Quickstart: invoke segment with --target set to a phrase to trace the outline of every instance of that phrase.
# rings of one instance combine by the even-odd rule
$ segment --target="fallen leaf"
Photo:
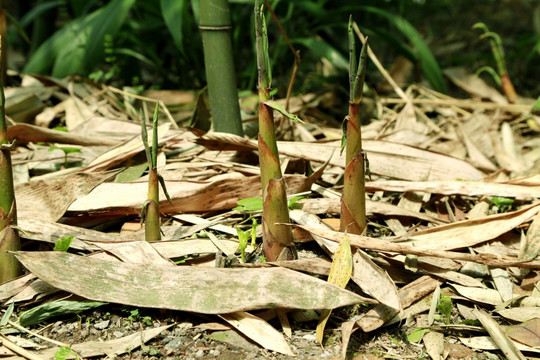
[[[373,301],[362,297],[321,280],[285,268],[235,269],[187,267],[154,266],[108,261],[61,252],[16,252],[16,256],[27,269],[47,283],[55,287],[92,300],[119,303],[127,305],[188,311],[211,314],[215,314],[275,307],[299,309],[331,309],[342,306]],[[303,292],[296,292],[301,288]]]

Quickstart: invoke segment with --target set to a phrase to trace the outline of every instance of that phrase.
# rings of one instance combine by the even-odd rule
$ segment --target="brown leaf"
[[[521,324],[517,325],[509,326],[506,331],[507,335],[514,340],[529,346],[534,347],[540,347],[540,310],[538,310],[538,317],[529,320]]]

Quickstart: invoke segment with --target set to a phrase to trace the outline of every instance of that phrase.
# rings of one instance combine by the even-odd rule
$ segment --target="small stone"
[[[116,338],[120,338],[124,336],[124,333],[120,331],[115,331],[114,330],[113,335]]]
[[[316,340],[316,335],[314,334],[307,334],[303,336],[302,335],[302,339],[307,340],[305,341],[315,342]]]
[[[99,322],[98,322],[94,324],[94,328],[99,329],[97,330],[102,330],[106,329],[109,325],[110,324],[110,320],[104,320]]]
[[[170,339],[165,346],[165,349],[168,350],[172,350],[172,351],[176,350],[184,343],[184,339],[182,338],[168,338]]]
[[[195,355],[198,358],[202,358],[204,355],[204,351],[202,350],[198,350]]]

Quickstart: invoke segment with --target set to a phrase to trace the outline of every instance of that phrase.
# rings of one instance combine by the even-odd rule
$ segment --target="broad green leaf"
[[[242,199],[237,202],[238,206],[241,206],[243,211],[259,211],[263,209],[263,199],[261,198],[245,198],[247,199]]]
[[[182,54],[186,51],[183,46],[183,35],[184,35],[182,30],[185,20],[190,18],[187,15],[189,1],[185,0],[181,1],[175,0],[160,0],[161,10],[162,15],[165,22],[174,41],[176,46]]]
[[[343,70],[349,70],[349,64],[346,58],[337,50],[329,44],[323,40],[315,38],[298,38],[294,39],[291,39],[291,42],[300,44],[304,46],[311,52],[317,56],[326,58],[331,63],[337,68]]]
[[[46,321],[59,316],[63,316],[69,314],[76,314],[86,310],[92,309],[108,304],[104,302],[86,301],[57,300],[40,305],[22,313],[19,320],[21,325],[26,327]],[[65,274],[68,276],[75,276],[75,269],[72,269],[71,274]],[[51,254],[68,254],[63,252],[62,253],[48,252]]]
[[[407,336],[407,340],[412,343],[418,343],[421,341],[425,334],[426,334],[431,331],[429,329],[421,328],[416,328],[408,335]]]
[[[50,72],[51,67],[53,76],[62,77],[72,74],[81,74],[85,75],[91,72],[97,63],[102,59],[104,51],[104,38],[106,34],[114,36],[124,21],[135,0],[113,0],[107,5],[87,15],[74,20],[64,26],[38,48],[26,65],[22,72],[44,74]]]
[[[353,264],[352,263],[352,256],[350,243],[346,234],[334,254],[333,260],[328,278],[328,282],[344,289],[351,277]],[[316,336],[318,343],[322,345],[325,326],[331,314],[331,309],[327,309],[322,311],[316,330]]]
[[[391,22],[399,31],[404,34],[416,49],[422,65],[422,71],[435,90],[446,94],[446,85],[439,66],[433,54],[424,40],[418,32],[408,21],[401,17],[379,8],[367,6],[361,6],[360,8],[365,11],[382,16]]]
[[[54,246],[53,251],[67,251],[69,248],[73,240],[74,236],[72,235],[58,239],[56,242]]]
[[[144,173],[148,167],[148,164],[145,162],[139,164],[131,166],[127,168],[117,175],[114,181],[117,182],[123,183],[124,182],[130,182],[140,178]]]
[[[272,100],[262,102],[266,105],[276,110],[286,117],[299,123],[304,123],[297,115],[293,114],[290,113],[285,110],[283,106],[276,102]]]
[[[5,313],[0,320],[0,328],[8,324],[10,318],[13,312],[14,308],[14,302],[12,302],[8,307]]]

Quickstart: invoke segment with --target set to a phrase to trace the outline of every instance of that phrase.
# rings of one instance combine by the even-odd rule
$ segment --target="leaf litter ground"
[[[538,138],[540,118],[531,111],[530,99],[513,105],[478,79],[455,68],[445,74],[471,96],[466,99],[451,98],[415,84],[396,97],[365,98],[362,105],[371,120],[362,130],[372,178],[367,183],[368,236],[347,235],[354,253],[351,279],[345,291],[326,282],[333,255],[345,234],[334,230],[339,227],[340,194],[344,160],[339,153],[341,129],[325,106],[330,94],[309,94],[291,99],[291,111],[305,120],[303,126],[282,120],[279,127],[284,141],[278,143],[289,195],[304,194],[291,211],[300,260],[273,264],[258,264],[259,247],[246,247],[248,263],[239,262],[237,226],[247,232],[260,217],[260,211],[234,210],[239,200],[261,196],[255,141],[227,134],[196,132],[184,128],[193,111],[193,93],[153,91],[150,99],[108,87],[98,89],[79,81],[24,77],[23,86],[6,89],[7,114],[15,121],[7,132],[18,144],[13,156],[19,224],[25,251],[16,255],[30,272],[0,287],[2,310],[0,357],[50,358],[74,355],[101,358],[204,358],[236,359],[341,358],[371,359],[380,358],[486,359],[497,357],[519,358],[539,356],[540,320],[539,256],[540,192]],[[141,106],[151,108],[157,99],[161,104],[158,166],[173,202],[168,203],[162,193],[163,241],[147,244],[137,217],[146,198],[147,178],[139,125]],[[323,348],[315,340],[320,308],[333,309],[324,333]],[[73,235],[69,253],[50,251],[58,240]],[[249,112],[250,98],[243,99],[244,111]],[[248,125],[255,120],[255,113],[244,118]],[[260,242],[261,229],[257,224],[255,234]],[[68,132],[51,129],[62,124]]]

